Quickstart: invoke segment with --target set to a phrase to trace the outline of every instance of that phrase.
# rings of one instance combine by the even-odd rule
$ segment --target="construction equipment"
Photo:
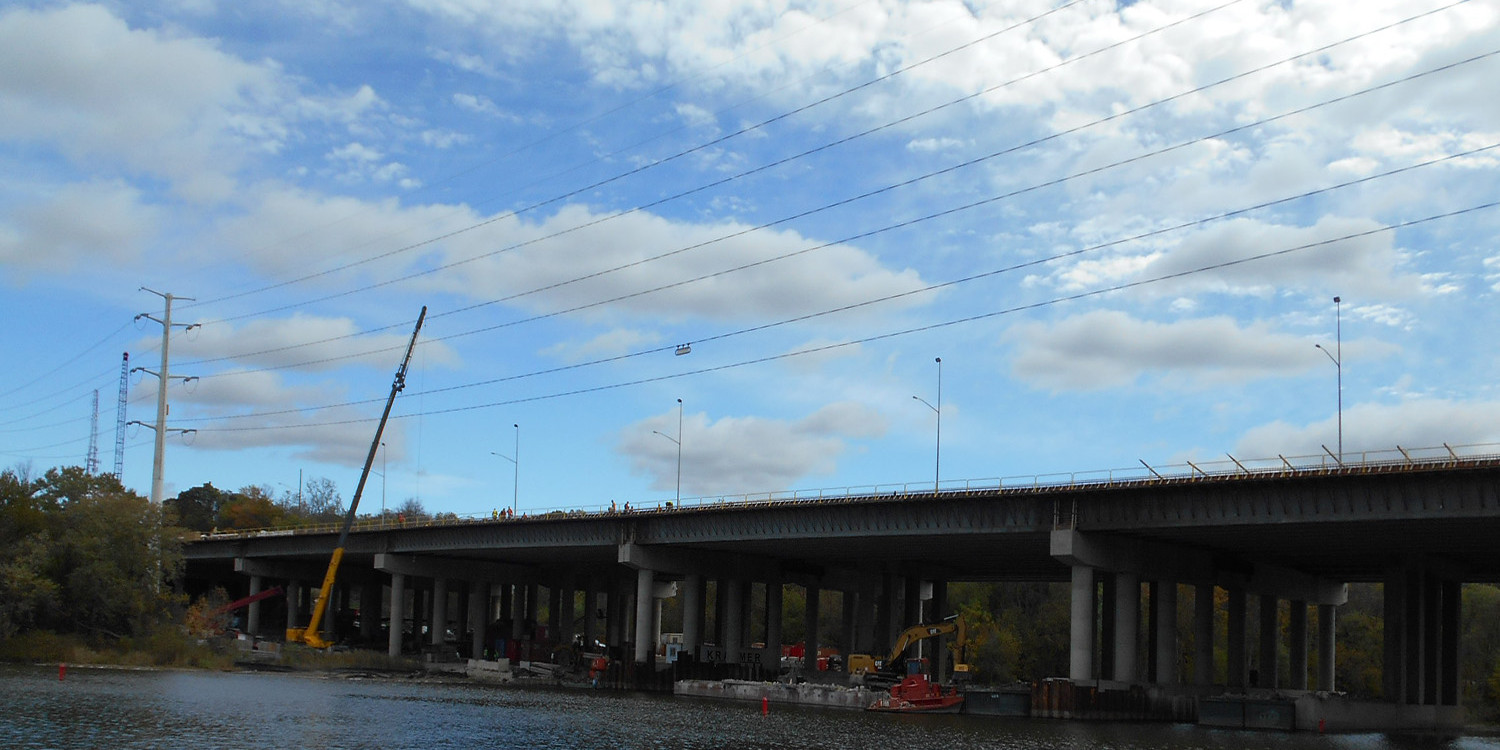
[[[953,676],[955,681],[966,681],[970,674],[970,668],[966,661],[967,636],[966,625],[961,615],[952,615],[937,623],[921,624],[909,627],[898,636],[888,656],[878,663],[869,654],[851,654],[848,658],[848,670],[851,675],[870,675],[881,671],[890,676],[898,675],[903,655],[910,646],[920,641],[950,634],[954,636],[948,646],[953,659]]]
[[[929,660],[919,657],[902,660],[905,650],[919,641],[951,634],[954,640],[948,645],[953,658],[953,682],[958,683],[966,682],[970,675],[969,665],[965,662],[967,641],[966,624],[961,616],[955,615],[936,623],[919,625],[908,628],[899,635],[890,653],[878,667],[868,655],[850,655],[850,674],[861,674],[867,682],[873,677],[881,681],[896,679],[888,694],[878,699],[867,708],[872,711],[898,712],[958,713],[962,708],[964,697],[955,686],[943,687],[928,677]],[[897,672],[904,663],[905,673]]]
[[[319,627],[325,614],[350,531],[356,516],[356,511],[381,441],[381,437],[397,394],[404,388],[406,372],[428,308],[423,306],[395,378],[367,456],[360,478],[348,511],[307,628],[287,628],[286,641],[304,643],[314,648],[324,649],[334,645],[320,636]]]
[[[253,603],[284,594],[284,587],[276,586],[223,605],[212,612],[212,616],[221,616],[245,607]]]

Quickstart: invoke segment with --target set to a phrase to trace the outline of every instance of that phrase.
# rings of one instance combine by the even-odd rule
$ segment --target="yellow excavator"
[[[891,674],[900,674],[903,653],[913,644],[923,640],[950,634],[954,636],[948,646],[953,659],[953,679],[957,682],[966,681],[970,675],[970,667],[966,661],[967,634],[965,623],[961,615],[952,615],[939,622],[909,627],[898,636],[889,654],[878,664],[870,654],[851,654],[848,659],[849,674],[870,675],[882,671]]]
[[[340,535],[334,550],[307,628],[288,628],[286,632],[286,642],[299,642],[318,649],[328,649],[333,643],[324,639],[319,631],[327,608],[351,528],[356,516],[356,511],[380,444],[382,434],[397,394],[404,388],[406,373],[427,309],[423,306],[402,361],[399,367],[372,442]],[[393,622],[391,627],[399,627],[399,622]]]

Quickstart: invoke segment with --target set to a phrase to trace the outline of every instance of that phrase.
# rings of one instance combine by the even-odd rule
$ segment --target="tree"
[[[46,575],[50,537],[47,526],[47,510],[55,506],[36,495],[35,484],[21,473],[9,470],[0,474],[0,640],[33,626],[39,617],[55,605],[59,587]]]
[[[286,509],[277,504],[262,487],[248,486],[234,494],[220,506],[217,527],[221,529],[239,530],[265,528],[280,525],[287,521]]]
[[[176,511],[178,524],[185,528],[206,532],[216,527],[219,519],[220,507],[232,496],[213,487],[211,483],[204,484],[184,491],[175,498],[165,500],[164,504]]]
[[[304,485],[304,500],[309,516],[322,520],[335,520],[342,514],[342,499],[335,483],[326,477],[315,477],[307,479]]]
[[[48,547],[47,577],[57,586],[56,606],[38,621],[59,630],[80,630],[96,635],[122,636],[148,633],[168,619],[176,599],[167,583],[181,575],[183,564],[180,537],[165,525],[163,509],[137,494],[124,490],[113,475],[89,475],[77,466],[50,471],[34,484],[35,496],[55,504],[56,511],[50,514],[50,537],[32,537]]]
[[[395,512],[407,521],[418,520],[426,520],[429,516],[422,503],[418,498],[413,497],[405,500],[401,505],[397,507]]]

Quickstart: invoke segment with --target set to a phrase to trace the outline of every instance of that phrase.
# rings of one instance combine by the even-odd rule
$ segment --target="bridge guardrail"
[[[1500,442],[1450,446],[1445,443],[1441,447],[1407,448],[1398,445],[1394,449],[1347,454],[1342,461],[1325,447],[1324,453],[1301,456],[1247,459],[1227,455],[1224,459],[1152,466],[1142,461],[1140,467],[974,479],[845,486],[682,498],[678,501],[654,501],[647,505],[591,506],[535,511],[513,516],[443,513],[420,519],[398,519],[395,514],[357,519],[351,531],[372,531],[599,516],[653,514],[704,508],[867,500],[997,490],[1033,491],[1046,489],[1095,488],[1156,482],[1171,483],[1227,479],[1249,476],[1281,476],[1312,473],[1359,472],[1405,467],[1414,469],[1470,462],[1500,461]],[[323,523],[206,533],[202,539],[234,539],[251,537],[338,533],[341,523]]]

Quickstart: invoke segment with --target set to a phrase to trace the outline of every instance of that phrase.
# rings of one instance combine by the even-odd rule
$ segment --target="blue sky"
[[[85,462],[96,390],[100,469],[112,470],[121,351],[154,371],[160,359],[161,299],[141,287],[178,296],[171,359],[170,412],[166,457],[166,495],[200,484],[287,492],[302,478],[328,477],[350,498],[393,374],[420,307],[430,312],[362,509],[418,497],[429,510],[481,514],[516,501],[522,511],[664,501],[682,497],[931,482],[937,467],[937,414],[940,363],[942,482],[1317,454],[1338,445],[1337,373],[1342,369],[1344,452],[1500,444],[1500,304],[1500,190],[1500,7],[1489,1],[914,2],[879,0],[672,3],[612,0],[216,3],[132,2],[0,5],[0,271],[7,365],[0,373],[0,462],[32,472]],[[153,432],[126,430],[125,485],[150,493]],[[132,374],[127,419],[154,421],[156,378]]]

